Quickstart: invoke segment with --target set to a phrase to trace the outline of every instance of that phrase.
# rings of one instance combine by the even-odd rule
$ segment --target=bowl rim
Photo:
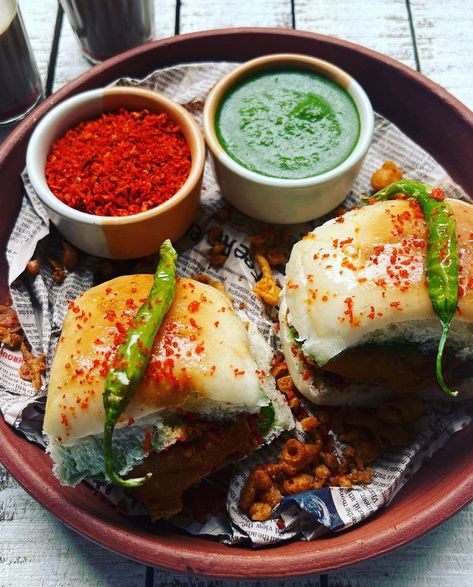
[[[163,214],[186,198],[199,182],[204,168],[206,151],[204,138],[196,121],[191,114],[182,106],[161,93],[146,89],[124,86],[95,88],[70,97],[53,107],[40,121],[34,129],[28,144],[26,156],[26,166],[31,183],[36,193],[44,205],[60,216],[81,223],[91,225],[109,226],[126,225],[144,221]],[[124,108],[126,108],[126,97],[130,95],[146,97],[153,100],[159,107],[163,105],[166,110],[171,111],[179,119],[181,127],[185,127],[191,134],[195,145],[194,154],[187,138],[186,141],[191,150],[191,167],[187,179],[178,191],[166,201],[144,212],[122,216],[103,216],[91,214],[75,209],[61,201],[49,187],[45,178],[44,169],[39,165],[37,155],[42,148],[43,137],[52,123],[58,120],[62,121],[81,105],[100,100],[107,95],[118,95],[124,98]],[[49,151],[51,143],[47,145]]]
[[[338,178],[351,170],[366,154],[371,143],[374,131],[374,113],[369,98],[361,85],[343,69],[326,60],[299,53],[277,53],[259,57],[249,60],[238,66],[218,81],[210,91],[205,101],[203,113],[203,129],[206,142],[213,156],[223,165],[236,174],[248,180],[262,185],[286,189],[319,186]],[[360,124],[360,132],[354,147],[348,157],[335,167],[317,175],[301,178],[281,178],[262,174],[246,168],[235,160],[225,151],[218,138],[215,129],[215,118],[218,107],[228,90],[242,80],[258,71],[273,70],[280,66],[297,64],[309,70],[317,71],[331,79],[351,96],[359,116]]]

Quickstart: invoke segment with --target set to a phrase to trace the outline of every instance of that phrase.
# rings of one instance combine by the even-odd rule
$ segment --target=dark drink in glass
[[[41,80],[38,71],[26,33],[20,11],[16,0],[0,0],[0,124],[7,124],[23,118],[43,97],[43,90]]]
[[[84,56],[92,62],[97,63],[128,49],[135,47],[151,39],[154,33],[154,0],[60,0],[72,27],[80,43]]]

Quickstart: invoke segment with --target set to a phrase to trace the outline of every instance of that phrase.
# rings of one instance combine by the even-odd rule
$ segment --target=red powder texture
[[[82,122],[53,143],[45,168],[47,182],[54,195],[67,205],[83,212],[100,216],[126,216],[142,212],[158,206],[169,199],[182,187],[190,172],[191,158],[189,147],[180,128],[166,113],[156,114],[147,111],[133,112],[122,109],[117,112],[104,114],[99,118]]]

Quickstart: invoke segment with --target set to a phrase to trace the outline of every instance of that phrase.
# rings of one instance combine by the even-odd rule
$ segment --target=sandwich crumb
[[[374,190],[378,191],[382,189],[388,185],[396,181],[403,179],[403,172],[392,160],[388,160],[383,163],[383,165],[372,174],[371,180],[371,184]]]
[[[266,303],[271,306],[275,306],[278,302],[281,289],[276,283],[273,277],[271,268],[267,258],[259,254],[255,254],[255,260],[260,266],[262,273],[262,277],[255,285],[253,292],[261,298]]]
[[[6,347],[11,350],[16,350],[20,349],[21,344],[23,341],[23,337],[18,317],[14,309],[9,305],[0,305],[0,342]]]
[[[40,270],[40,264],[38,260],[34,259],[33,259],[27,263],[26,269],[27,273],[34,278],[35,277],[39,274]]]
[[[31,353],[26,344],[22,341],[21,345],[21,349],[24,361],[19,370],[20,377],[24,380],[30,381],[35,389],[40,390],[42,383],[41,375],[46,371],[46,359],[44,353],[36,357]]]

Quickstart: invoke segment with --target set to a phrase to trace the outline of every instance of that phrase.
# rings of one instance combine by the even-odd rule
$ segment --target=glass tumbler
[[[93,63],[99,63],[118,53],[137,46],[152,39],[154,32],[154,0],[59,0],[69,20],[72,28],[80,44],[82,52],[87,59]]]
[[[24,117],[43,97],[43,89],[41,80],[26,33],[17,0],[0,0],[0,125],[12,123]]]

